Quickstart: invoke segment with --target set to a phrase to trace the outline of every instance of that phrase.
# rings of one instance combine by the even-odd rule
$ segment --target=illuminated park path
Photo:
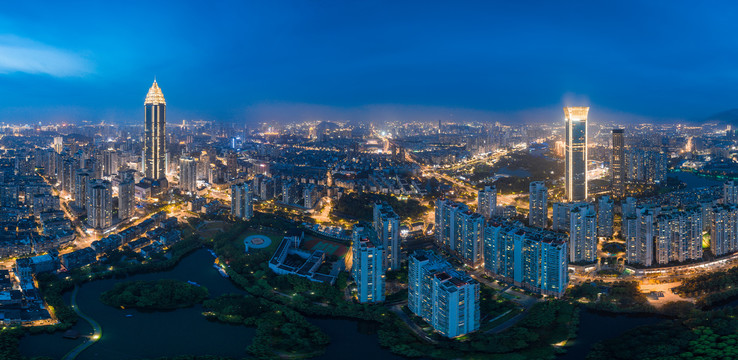
[[[78,288],[79,287],[75,286],[71,298],[71,304],[72,308],[78,316],[85,320],[92,326],[93,330],[93,335],[87,340],[73,349],[62,358],[64,360],[72,360],[76,358],[80,353],[96,342],[101,338],[102,333],[102,329],[100,325],[93,319],[87,316],[80,311],[77,304],[76,300],[76,296],[78,292]]]

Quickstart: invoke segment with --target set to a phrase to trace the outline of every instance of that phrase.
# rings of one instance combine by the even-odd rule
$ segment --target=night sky
[[[155,76],[167,98],[169,122],[198,119],[232,122],[311,120],[426,120],[549,121],[562,118],[561,105],[591,105],[591,120],[662,121],[697,119],[738,106],[738,3],[654,1],[640,2],[584,2],[565,5],[558,2],[444,2],[272,1],[196,3],[155,1],[110,3],[103,1],[72,4],[60,1],[5,1],[0,10],[0,122],[107,121],[136,121],[143,116],[143,100]]]

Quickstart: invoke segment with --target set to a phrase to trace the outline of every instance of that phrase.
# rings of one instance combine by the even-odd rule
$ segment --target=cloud
[[[32,74],[45,74],[57,77],[68,77],[81,76],[92,72],[92,67],[90,62],[77,54],[30,40],[11,35],[0,35],[0,74],[20,72]]]

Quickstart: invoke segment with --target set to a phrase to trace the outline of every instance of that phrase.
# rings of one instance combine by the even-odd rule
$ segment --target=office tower
[[[529,225],[533,227],[546,228],[548,223],[548,210],[547,206],[548,194],[548,190],[543,181],[535,181],[530,183],[529,188]]]
[[[197,164],[196,160],[191,157],[187,156],[180,157],[179,166],[180,164],[179,173],[179,187],[182,192],[196,193],[197,189],[196,185],[197,173]]]
[[[569,202],[581,201],[585,201],[588,195],[587,182],[588,140],[587,142],[587,119],[589,107],[565,107],[564,110],[566,126],[565,166],[565,186],[566,196]]]
[[[166,105],[163,93],[155,80],[145,99],[145,112],[144,135],[143,151],[144,155],[143,167],[145,176],[155,180],[166,179],[165,171],[166,149]]]
[[[401,254],[400,245],[400,221],[399,217],[387,203],[375,203],[373,209],[373,225],[379,239],[383,246],[384,252],[384,258],[382,264],[384,271],[400,269]]]
[[[526,227],[514,222],[493,220],[488,223],[484,232],[484,267],[486,272],[534,292],[559,297],[563,295],[568,285],[568,271],[569,255],[566,237],[562,234],[538,228]]]
[[[457,337],[477,330],[480,325],[480,315],[479,308],[480,302],[478,282],[470,277],[465,273],[455,270],[449,263],[430,250],[418,250],[409,256],[408,267],[408,306],[411,311],[425,320],[438,332],[444,336],[451,338]]]
[[[570,214],[569,242],[570,258],[570,262],[596,262],[597,258],[597,237],[596,214],[592,205],[587,205],[571,207]]]
[[[135,189],[135,185],[133,179],[124,179],[118,186],[118,216],[119,220],[124,220],[129,218],[133,216],[134,211]]]
[[[609,196],[605,195],[600,197],[599,197],[597,205],[598,205],[597,216],[597,233],[599,237],[612,237],[614,232],[613,228],[614,226],[614,202]]]
[[[614,196],[619,199],[625,196],[625,184],[626,174],[624,144],[624,129],[612,129],[612,151],[611,170],[611,174],[613,193]]]
[[[738,235],[737,231],[738,223],[738,207],[732,205],[717,205],[713,206],[712,213],[713,220],[710,228],[711,242],[711,250],[715,256],[721,256],[738,250]]]
[[[628,228],[629,235],[626,238],[626,259],[629,264],[639,264],[645,266],[652,266],[654,255],[653,251],[656,232],[657,231],[655,222],[658,215],[658,209],[644,208],[640,207],[636,209],[636,215],[634,223],[635,230]]]
[[[723,204],[738,204],[738,181],[734,180],[729,180],[724,183],[723,188]]]
[[[86,187],[87,193],[86,205],[87,215],[87,222],[90,227],[97,230],[104,230],[112,225],[112,193],[111,182],[98,179],[93,179],[88,182]]]
[[[245,183],[235,184],[231,186],[231,217],[238,218],[245,220],[250,220],[253,216],[253,211],[252,196],[249,184]]]
[[[353,226],[352,243],[352,264],[351,273],[357,285],[357,291],[358,301],[362,303],[380,302],[384,301],[385,295],[385,275],[383,263],[384,255],[384,246],[371,225],[366,223],[361,223]]]
[[[90,179],[93,178],[90,173],[88,169],[78,169],[75,174],[75,179],[73,195],[74,201],[74,205],[79,209],[85,209],[87,192],[86,187]]]
[[[495,186],[487,186],[482,190],[478,190],[477,209],[477,213],[488,219],[494,215],[496,210],[497,204],[497,191]]]
[[[481,245],[484,221],[482,215],[470,212],[467,206],[460,203],[456,203],[446,199],[440,199],[436,201],[435,215],[436,219],[436,240],[437,244],[448,249],[461,257],[467,265],[476,266],[482,262]]]

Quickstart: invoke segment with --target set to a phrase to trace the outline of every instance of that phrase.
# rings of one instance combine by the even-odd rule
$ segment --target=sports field
[[[307,239],[302,247],[303,248],[310,251],[321,250],[325,251],[328,256],[335,255],[339,257],[343,257],[348,251],[348,247],[344,245],[339,243],[321,239],[313,238]]]

